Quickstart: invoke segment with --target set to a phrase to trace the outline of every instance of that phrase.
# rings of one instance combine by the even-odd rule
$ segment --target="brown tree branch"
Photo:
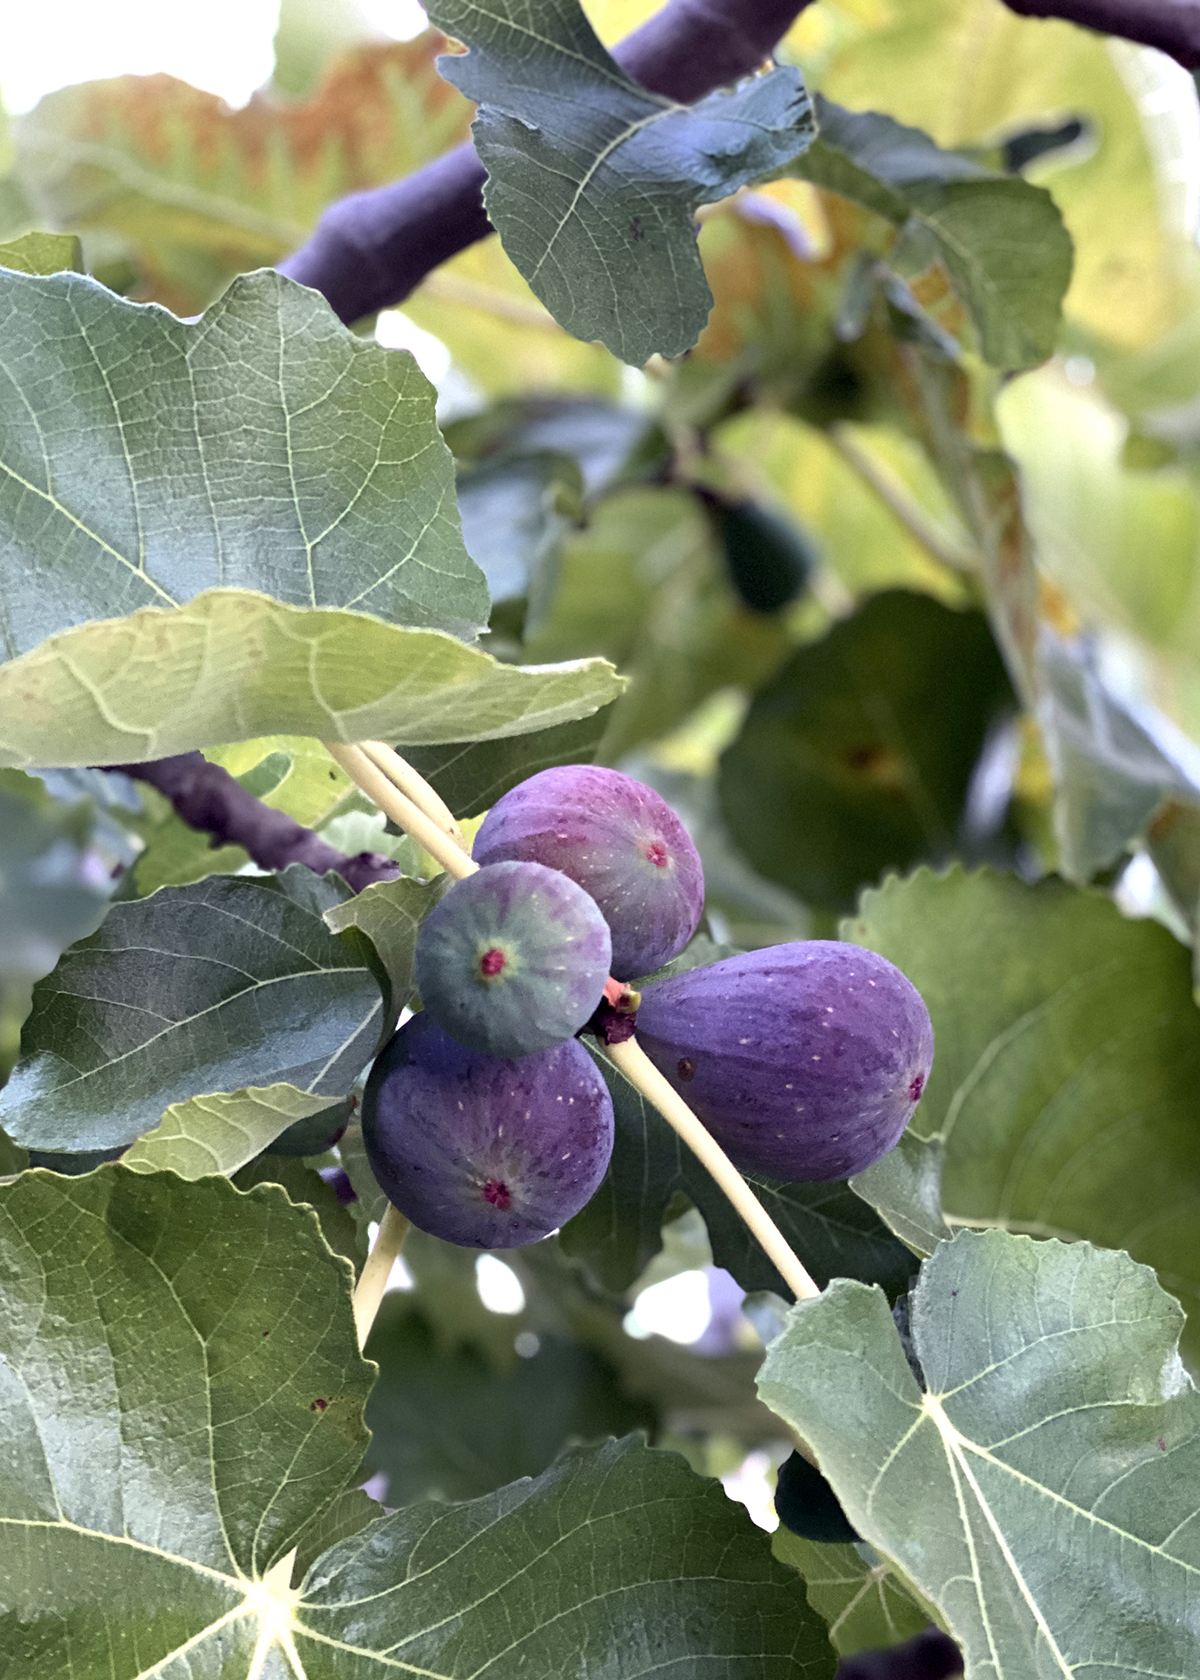
[[[326,211],[309,242],[278,265],[282,273],[321,292],[343,321],[350,322],[403,300],[431,270],[492,231],[480,196],[485,174],[470,141],[400,181],[340,199]],[[687,103],[756,70],[810,0],[668,0],[663,9],[616,47],[613,54],[628,74],[651,91]]]
[[[277,871],[299,862],[320,875],[333,869],[357,892],[374,882],[393,879],[400,874],[398,866],[380,854],[366,852],[350,857],[329,846],[312,831],[259,800],[224,769],[206,760],[198,751],[159,760],[106,766],[153,786],[170,800],[180,818],[194,829],[211,834],[213,846],[238,845],[262,868]]]

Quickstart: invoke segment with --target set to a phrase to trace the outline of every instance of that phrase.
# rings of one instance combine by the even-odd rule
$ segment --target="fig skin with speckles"
[[[614,1122],[611,1098],[594,1062],[577,1040],[571,1039],[547,1051],[514,1059],[495,1058],[465,1049],[422,1012],[400,1028],[376,1060],[364,1096],[362,1119],[364,1144],[375,1176],[390,1201],[418,1228],[461,1247],[508,1248],[541,1240],[581,1210],[603,1180],[613,1148]]]
[[[467,1048],[494,1056],[511,1057],[538,1053],[571,1038],[598,1008],[611,967],[611,938],[602,914],[590,896],[562,873],[532,862],[503,862],[486,866],[454,884],[426,918],[416,944],[415,977],[424,1008],[439,1025]]]
[[[699,855],[678,817],[656,791],[619,772],[601,766],[559,766],[539,772],[502,797],[490,810],[476,836],[472,855],[481,865],[521,859],[559,870],[584,889],[599,906],[612,932],[612,976],[626,982],[656,971],[680,952],[695,933],[704,905],[704,879]]]
[[[933,1058],[933,1032],[925,1004],[911,982],[884,957],[845,942],[805,941],[761,949],[678,975],[647,988],[637,1018],[637,1037],[647,1055],[678,1090],[740,1169],[788,1182],[835,1180],[860,1172],[893,1148],[912,1116],[928,1078]]]

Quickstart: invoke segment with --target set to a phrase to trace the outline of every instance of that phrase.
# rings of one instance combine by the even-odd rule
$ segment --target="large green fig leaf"
[[[927,235],[928,255],[940,262],[971,314],[985,359],[1001,368],[1022,369],[1044,361],[1054,350],[1072,266],[1072,242],[1050,193],[1019,178],[1001,176],[958,154],[941,150],[927,135],[874,111],[852,112],[817,96],[815,105],[820,137],[793,167],[798,175],[861,203],[901,227]]]
[[[800,648],[755,698],[738,737],[721,760],[719,787],[722,810],[732,835],[755,868],[811,904],[849,910],[861,885],[875,882],[885,869],[952,855],[959,834],[969,785],[989,727],[1014,702],[1003,663],[983,614],[954,611],[923,595],[893,590],[874,597],[819,641]]]
[[[197,322],[183,322],[157,306],[129,303],[85,275],[63,274],[42,278],[0,271],[0,351],[7,422],[0,450],[0,547],[5,655],[12,658],[67,627],[148,606],[173,607],[214,586],[259,590],[294,606],[358,607],[393,622],[473,635],[488,616],[484,580],[463,546],[455,502],[452,462],[434,420],[434,392],[411,358],[348,332],[320,296],[268,270],[240,278]]]
[[[0,764],[120,764],[281,732],[347,741],[379,738],[417,742],[506,737],[587,715],[617,697],[625,685],[605,660],[581,660],[553,667],[506,665],[442,632],[400,628],[356,612],[300,609],[243,591],[212,590],[173,612],[146,608],[124,619],[101,621],[64,632],[0,668]]]
[[[438,0],[428,8],[432,22],[469,45],[468,56],[440,59],[441,74],[480,105],[472,133],[489,175],[484,201],[510,258],[556,319],[580,340],[601,339],[620,359],[639,366],[655,353],[673,357],[692,347],[705,324],[712,301],[696,245],[693,211],[790,162],[810,142],[814,131],[809,102],[798,72],[787,68],[753,79],[735,91],[715,93],[690,109],[644,91],[621,70],[601,45],[576,0],[545,0],[532,15],[526,0]]]
[[[587,1207],[564,1227],[560,1240],[566,1252],[584,1259],[598,1280],[611,1291],[625,1290],[661,1248],[661,1229],[668,1205],[675,1195],[684,1195],[703,1213],[715,1262],[729,1271],[746,1291],[771,1290],[787,1295],[786,1286],[713,1180],[669,1126],[603,1055],[596,1056],[613,1098],[616,1127],[614,1151],[608,1174]],[[872,1208],[844,1183],[788,1184],[753,1177],[755,1191],[813,1276],[821,1283],[836,1275],[851,1275],[879,1283],[893,1295],[903,1290],[917,1263],[910,1250],[895,1238]]]
[[[349,1268],[323,1245],[312,1215],[267,1186],[243,1196],[221,1178],[189,1184],[168,1173],[144,1177],[112,1166],[79,1180],[34,1173],[0,1189],[6,1287],[0,1305],[3,1577],[4,1661],[25,1680],[140,1680],[252,1675],[272,1680],[353,1680],[401,1674],[463,1679],[487,1668],[550,1680],[578,1670],[632,1680],[655,1669],[830,1680],[833,1654],[797,1580],[771,1558],[767,1541],[714,1482],[695,1476],[681,1459],[631,1440],[569,1453],[543,1475],[463,1506],[424,1502],[388,1517],[352,1488],[368,1438],[361,1419],[371,1368],[357,1353],[348,1296]],[[297,1589],[290,1585],[290,1550],[314,1563]]]
[[[843,1279],[793,1311],[789,1327],[769,1352],[758,1385],[765,1401],[809,1442],[856,1528],[930,1600],[965,1650],[967,1674],[1014,1680],[1085,1673],[1186,1680],[1200,1664],[1196,1579],[1200,1566],[1200,1401],[1177,1356],[1182,1311],[1128,1255],[992,1232],[960,1234],[925,1263],[912,1302],[912,1337],[928,1388],[917,1385],[882,1293]]]
[[[859,916],[843,924],[843,935],[895,961],[920,990],[930,1011],[935,1037],[934,1067],[910,1131],[944,1148],[942,1202],[952,1219],[1044,1235],[1089,1239],[1156,1267],[1164,1284],[1190,1307],[1200,1299],[1200,1152],[1197,1148],[1197,1087],[1200,1080],[1200,1017],[1193,1002],[1190,953],[1156,922],[1126,920],[1106,894],[1073,888],[1052,878],[1033,887],[989,871],[968,874],[957,867],[941,877],[925,870],[864,895]],[[855,1181],[860,1194],[871,1196],[870,1172]],[[894,1211],[879,1197],[883,1217],[895,1220]]]
[[[187,1184],[171,1173],[144,1177],[112,1165],[79,1179],[32,1172],[0,1189],[7,1281],[0,1312],[6,1395],[0,1414],[7,1468],[0,1499],[5,1545],[6,1658],[30,1677],[69,1669],[68,1649],[88,1665],[75,1672],[136,1674],[168,1659],[186,1639],[214,1624],[211,1653],[251,1651],[256,1637],[253,1583],[285,1555],[312,1514],[333,1500],[357,1469],[368,1440],[361,1418],[371,1372],[357,1352],[348,1302],[349,1269],[328,1254],[312,1218],[275,1191],[242,1196],[221,1178]],[[23,1668],[12,1640],[27,1642],[29,1666]]]
[[[281,877],[217,877],[114,906],[98,932],[72,948],[52,974],[36,986],[20,1064],[0,1100],[0,1119],[14,1138],[42,1150],[87,1151],[121,1146],[157,1124],[168,1105],[213,1091],[235,1091],[241,1086],[287,1083],[329,1100],[344,1094],[375,1050],[382,1020],[379,987],[359,945],[330,931],[321,916],[340,896],[332,876],[323,880],[295,865]]]

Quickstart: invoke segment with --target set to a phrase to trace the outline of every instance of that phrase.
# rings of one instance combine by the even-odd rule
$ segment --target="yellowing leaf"
[[[15,125],[20,178],[44,218],[74,231],[102,230],[127,242],[141,275],[140,295],[162,301],[178,313],[193,313],[214,298],[234,274],[273,263],[303,241],[328,201],[405,174],[464,138],[471,114],[467,101],[439,77],[433,64],[446,39],[430,30],[413,42],[363,45],[340,58],[313,99],[305,104],[283,104],[260,92],[241,110],[231,111],[219,97],[162,74],[87,83],[52,93]]]

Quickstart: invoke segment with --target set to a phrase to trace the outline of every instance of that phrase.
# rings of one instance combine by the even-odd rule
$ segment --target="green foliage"
[[[429,781],[458,819],[481,815],[505,793],[540,770],[562,764],[591,762],[609,722],[606,708],[576,721],[496,741],[467,741],[432,747],[401,747],[402,754]]]
[[[342,888],[295,865],[286,875],[264,879],[218,876],[189,887],[162,889],[149,898],[115,905],[97,933],[75,946],[51,976],[35,987],[33,1010],[23,1038],[24,1060],[0,1100],[0,1115],[9,1134],[42,1150],[93,1150],[120,1146],[156,1124],[168,1106],[214,1088],[234,1091],[242,1083],[288,1083],[328,1100],[345,1093],[374,1051],[380,1031],[381,1008],[378,984],[359,947],[327,929],[321,914],[345,894]]]
[[[410,358],[353,337],[312,292],[268,272],[242,278],[194,325],[115,297],[86,276],[0,276],[0,351],[19,402],[3,445],[4,598],[9,657],[74,624],[150,606],[170,609],[213,587],[261,590],[293,606],[357,608],[398,622],[470,634],[487,613],[483,582],[462,546],[449,456],[434,424],[432,391]],[[264,544],[258,499],[272,508],[270,544]]]
[[[961,1234],[925,1264],[913,1301],[912,1334],[929,1388],[923,1393],[909,1368],[883,1295],[856,1282],[839,1279],[824,1298],[795,1308],[786,1334],[769,1351],[759,1388],[768,1403],[810,1441],[856,1527],[916,1585],[964,1646],[968,1666],[1008,1676],[1069,1671],[1100,1653],[1115,1673],[1147,1668],[1181,1678],[1196,1666],[1196,1626],[1179,1612],[1197,1561],[1193,1517],[1200,1488],[1196,1396],[1175,1351],[1183,1314],[1147,1271],[1119,1254],[990,1232]]]
[[[450,878],[443,875],[428,883],[404,877],[391,881],[375,883],[356,895],[325,910],[323,918],[336,935],[355,928],[369,940],[379,961],[384,992],[384,1012],[378,1042],[390,1034],[401,1011],[412,1001],[415,985],[415,957],[417,937],[424,920],[451,884]]]
[[[852,908],[859,886],[874,882],[887,866],[903,868],[922,858],[948,856],[960,839],[968,786],[989,727],[1013,701],[1008,678],[982,614],[953,612],[920,595],[895,592],[874,597],[851,619],[835,627],[824,639],[797,651],[754,701],[741,732],[721,761],[721,804],[732,833],[756,867],[810,903],[838,910]]]
[[[434,1328],[407,1295],[392,1293],[382,1307],[366,1351],[381,1367],[366,1419],[372,1433],[369,1466],[387,1475],[386,1503],[401,1506],[433,1492],[449,1499],[475,1498],[523,1476],[540,1475],[570,1439],[595,1440],[653,1425],[654,1408],[623,1395],[616,1373],[600,1355],[578,1342],[533,1337],[534,1350],[500,1375],[479,1348],[464,1344],[451,1352],[440,1347]]]
[[[999,368],[1035,367],[1052,353],[1057,338],[1062,302],[1071,275],[1072,245],[1050,193],[1019,179],[1005,178],[960,155],[939,149],[926,135],[877,112],[851,112],[819,97],[815,105],[820,137],[794,168],[805,178],[865,205],[903,230],[894,258],[900,271],[917,277],[934,261],[940,262],[971,313],[985,358]]]
[[[774,1556],[796,1570],[805,1581],[809,1602],[828,1623],[830,1640],[840,1655],[899,1644],[919,1633],[931,1620],[925,1608],[914,1601],[890,1566],[864,1542],[853,1545],[835,1545],[804,1540],[780,1526],[773,1539]]]
[[[441,632],[403,629],[360,614],[291,607],[260,594],[213,589],[178,610],[144,609],[125,619],[98,621],[50,638],[25,656],[0,667],[0,762],[112,763],[165,756],[214,744],[303,728],[322,739],[405,738],[424,741],[457,740],[473,726],[484,739],[503,737],[577,718],[613,701],[624,684],[604,660],[583,660],[542,670],[505,665]]]
[[[1184,144],[1195,110],[1156,57],[979,0],[807,6],[770,69],[687,108],[639,89],[601,48],[576,0],[439,0],[433,14],[469,48],[435,63],[446,38],[378,42],[360,0],[284,0],[273,83],[238,111],[170,76],[124,77],[57,90],[0,134],[0,1083],[0,1507],[4,1660],[22,1680],[376,1675],[832,1678],[836,1660],[942,1622],[993,1680],[1084,1670],[1194,1677],[1197,1480],[1194,1304],[1200,1295],[1196,934],[1200,917],[1198,264]],[[600,762],[644,779],[677,806],[706,868],[706,920],[673,969],[836,930],[895,961],[923,992],[936,1032],[933,1074],[900,1145],[849,1183],[751,1186],[823,1293],[787,1312],[784,1278],[675,1131],[597,1048],[616,1106],[616,1150],[598,1194],[557,1236],[506,1252],[525,1304],[494,1312],[478,1253],[411,1231],[362,1358],[351,1305],[369,1320],[371,1231],[387,1213],[356,1119],[367,1064],[415,995],[414,944],[452,876],[359,789],[322,743],[391,742],[449,804],[467,840],[495,800],[547,765]],[[262,269],[302,243],[335,199],[408,174],[465,137],[470,95],[499,233],[432,270],[403,308],[452,358],[436,393],[409,356],[341,325],[320,295]],[[216,803],[191,828],[151,786],[100,769],[195,750],[342,853],[383,852],[402,873],[354,895],[342,875],[259,871]],[[703,1469],[746,1489],[804,1442],[864,1539],[852,1547],[764,1536]],[[322,249],[389,273],[378,201],[349,200],[324,225]],[[658,1283],[712,1314],[699,1341],[643,1334]],[[655,0],[586,0],[605,42],[640,26]]]
[[[43,275],[67,271],[82,271],[81,248],[78,238],[72,235],[30,232],[13,241],[0,244],[0,266],[22,274]]]
[[[139,1138],[122,1156],[123,1165],[137,1172],[169,1170],[190,1181],[213,1173],[231,1175],[269,1147],[290,1126],[324,1114],[331,1115],[328,1131],[334,1130],[335,1116],[344,1110],[344,1104],[332,1108],[326,1096],[302,1091],[292,1085],[280,1083],[266,1087],[198,1096],[168,1105],[159,1124]]]
[[[37,781],[12,772],[0,772],[0,1084],[15,1061],[21,1027],[31,1007],[31,986],[52,971],[65,948],[94,930],[106,911],[111,886],[101,855],[90,847],[94,813],[86,800],[67,807],[51,800]]]
[[[432,30],[413,42],[365,44],[328,62],[330,37],[338,32],[333,0],[286,0],[276,46],[290,58],[283,70],[288,95],[312,95],[303,103],[285,103],[261,93],[237,111],[214,94],[165,75],[117,78],[58,89],[13,124],[17,164],[11,187],[32,200],[43,223],[80,230],[103,260],[101,277],[188,316],[216,299],[234,276],[275,262],[304,239],[331,198],[409,172],[466,136],[470,106],[436,74],[435,55],[446,43]],[[318,23],[320,38],[300,39],[306,21]]]
[[[513,262],[553,314],[577,339],[600,339],[620,359],[639,366],[655,353],[675,357],[692,346],[703,327],[712,300],[695,245],[692,216],[698,203],[718,199],[791,161],[809,143],[814,132],[809,102],[797,72],[782,69],[731,92],[714,94],[691,109],[647,93],[621,71],[596,38],[576,0],[546,0],[531,28],[525,7],[512,0],[439,0],[429,9],[432,20],[471,48],[467,58],[441,60],[442,73],[481,107],[473,129],[477,148],[489,173],[484,202]]]

